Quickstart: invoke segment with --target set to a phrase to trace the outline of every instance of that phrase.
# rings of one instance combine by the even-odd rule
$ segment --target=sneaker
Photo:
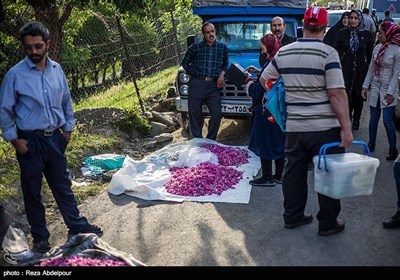
[[[98,226],[89,224],[85,229],[80,232],[76,233],[69,232],[68,235],[68,240],[74,236],[80,233],[93,233],[100,237],[103,235],[103,230],[99,227]]]
[[[338,219],[335,226],[329,230],[320,230],[318,231],[318,235],[326,237],[342,231],[345,229],[345,222],[343,220],[339,219]]]
[[[47,252],[51,249],[51,247],[48,241],[40,241],[42,242],[34,243],[33,246],[32,251],[34,251],[43,254]]]
[[[274,175],[273,177],[274,181],[278,184],[282,184],[282,176],[278,176]]]
[[[253,186],[262,186],[271,187],[275,186],[275,181],[272,179],[269,180],[263,177],[260,177],[260,178],[253,180],[252,179],[249,183]]]
[[[311,214],[307,215],[304,215],[302,219],[294,223],[289,223],[291,224],[285,223],[285,228],[289,229],[293,229],[299,226],[311,223],[313,220],[313,215]]]
[[[383,222],[383,227],[386,228],[394,229],[395,228],[400,228],[400,211],[398,211],[394,216],[387,220]]]

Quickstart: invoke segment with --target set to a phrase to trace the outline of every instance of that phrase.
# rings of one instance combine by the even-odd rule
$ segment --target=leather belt
[[[208,77],[209,76],[205,77],[193,76],[196,78],[201,80],[208,81],[208,82],[210,81],[214,81],[218,78]]]
[[[42,135],[48,137],[52,136],[57,133],[60,133],[60,129],[56,129],[54,130],[20,130],[27,133],[35,134],[40,135]]]

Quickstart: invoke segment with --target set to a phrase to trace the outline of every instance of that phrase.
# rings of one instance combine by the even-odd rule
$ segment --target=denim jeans
[[[398,156],[393,165],[393,172],[396,185],[397,193],[397,211],[400,211],[400,156]]]
[[[396,131],[395,126],[393,121],[393,117],[395,112],[395,106],[390,106],[392,107],[387,107],[383,109],[383,121],[387,136],[389,143],[390,149],[396,149]],[[370,106],[370,111],[369,134],[369,143],[376,144],[377,131],[382,109]]]

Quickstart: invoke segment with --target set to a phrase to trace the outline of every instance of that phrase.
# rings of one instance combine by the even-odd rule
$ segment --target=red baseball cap
[[[306,24],[312,26],[316,26],[327,25],[328,23],[328,14],[326,9],[322,7],[316,6],[311,6],[309,7],[308,7],[304,15],[304,24]]]

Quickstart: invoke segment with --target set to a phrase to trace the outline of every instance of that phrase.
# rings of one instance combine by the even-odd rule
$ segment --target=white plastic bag
[[[186,159],[186,164],[188,167],[192,167],[197,165],[203,162],[210,162],[216,164],[218,163],[218,157],[208,149],[200,147],[195,147],[191,148]]]
[[[7,262],[11,264],[16,264],[20,261],[24,261],[29,259],[33,257],[33,252],[29,248],[27,240],[25,235],[23,231],[19,229],[15,228],[10,225],[2,243],[2,249],[6,252],[4,257]]]

